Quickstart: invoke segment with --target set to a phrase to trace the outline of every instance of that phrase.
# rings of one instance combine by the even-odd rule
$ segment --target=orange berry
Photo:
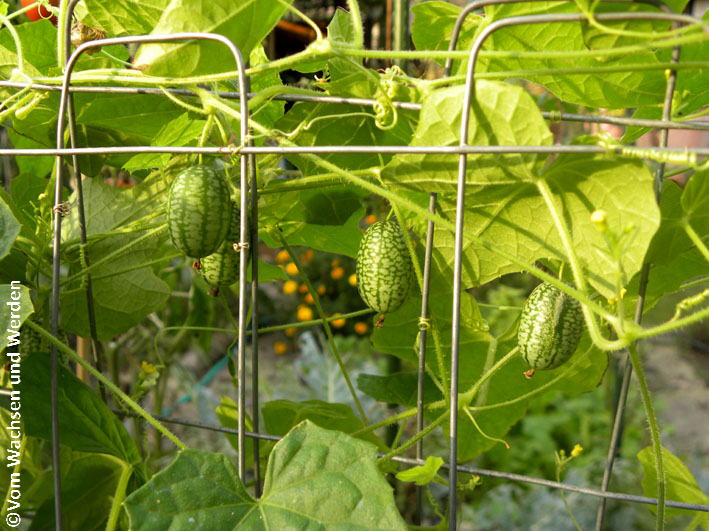
[[[287,295],[293,294],[297,292],[298,286],[297,282],[293,280],[287,280],[283,285],[283,293]]]
[[[354,273],[348,277],[348,282],[351,286],[356,287],[357,285],[357,277]]]
[[[295,327],[290,327],[285,330],[285,335],[290,338],[292,338],[296,336],[297,332],[297,328]]]
[[[321,284],[317,288],[317,293],[320,295],[324,295],[326,292],[326,286]]]
[[[309,261],[313,259],[314,255],[314,253],[312,249],[308,249],[308,250],[302,253],[301,256],[301,260],[305,261]]]
[[[285,354],[288,350],[288,347],[286,343],[280,341],[276,341],[274,344],[274,350],[277,355],[281,355]]]
[[[331,272],[331,277],[336,280],[339,279],[344,278],[342,277],[346,274],[344,268],[340,267],[335,267]]]
[[[304,302],[308,304],[313,304],[314,302],[313,296],[309,293],[307,293],[304,297]]]
[[[306,284],[301,284],[298,289],[299,293],[304,294],[308,292],[308,288]]]
[[[297,320],[302,321],[309,321],[313,319],[313,313],[312,309],[305,305],[298,305],[296,315]]]
[[[286,262],[291,258],[286,250],[282,250],[276,254],[276,262],[279,263],[284,263]]]
[[[374,224],[377,220],[377,219],[376,215],[371,214],[367,216],[366,216],[365,220],[369,225]]]
[[[335,267],[339,266],[339,261],[338,259],[334,259],[331,263],[331,267],[335,268]]]
[[[332,321],[331,320],[331,325],[336,328],[340,328],[344,326],[347,320],[343,319],[337,319]],[[335,313],[332,317],[336,317],[341,315],[341,313]]]
[[[286,266],[285,270],[289,275],[294,276],[298,274],[298,269],[296,265],[292,262],[289,262]]]
[[[363,322],[359,322],[354,325],[354,329],[356,333],[362,335],[366,334],[368,330],[368,325]]]

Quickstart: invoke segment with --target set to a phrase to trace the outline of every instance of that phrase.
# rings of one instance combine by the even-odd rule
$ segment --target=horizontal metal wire
[[[680,121],[643,119],[624,117],[541,111],[542,116],[546,119],[557,121],[600,123],[630,127],[640,127],[691,130],[709,130],[709,121]],[[375,99],[329,96],[325,95],[285,94],[279,94],[270,99],[281,101],[356,105],[369,107],[373,107],[378,103]],[[68,88],[71,93],[91,93],[135,95],[139,94],[156,95],[164,95],[163,91],[157,88],[137,87],[116,87],[72,86]],[[392,105],[398,109],[417,111],[421,110],[422,104],[409,102],[392,101]],[[174,96],[191,97],[196,97],[195,93],[187,89],[174,89],[164,89]],[[217,91],[212,93],[222,98],[232,100],[240,100],[240,92]],[[24,82],[0,81],[0,87],[22,89],[31,85]],[[37,90],[60,92],[62,87],[35,83],[30,86]],[[253,99],[258,93],[249,93],[248,98]]]
[[[527,483],[536,485],[622,501],[652,505],[657,505],[657,499],[648,497],[611,492],[604,492],[599,490],[571,485],[564,483],[547,480],[535,477],[459,465],[455,468],[460,472]],[[234,435],[238,435],[239,430],[198,421],[158,415],[153,415],[156,419],[163,422],[202,429]],[[673,501],[666,501],[668,507],[698,511],[709,512],[709,505],[695,504]],[[279,441],[283,437],[246,431],[245,436],[252,438],[270,441]],[[425,465],[425,460],[395,456],[391,460],[414,466]],[[120,416],[129,417],[139,417],[133,412],[128,412],[113,409],[113,412]],[[448,465],[444,464],[442,468],[449,469]]]
[[[520,146],[375,146],[267,146],[193,147],[151,146],[126,146],[79,148],[0,149],[0,156],[96,155],[162,153],[224,155],[237,153],[248,154],[375,154],[490,154],[494,155],[511,154],[593,154],[614,153],[622,156],[621,148],[607,150],[599,146],[587,145]],[[654,148],[652,152],[672,154],[693,154],[703,157],[709,156],[709,148]]]

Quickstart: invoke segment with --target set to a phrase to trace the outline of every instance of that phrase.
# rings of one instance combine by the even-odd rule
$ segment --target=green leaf
[[[20,224],[14,215],[10,207],[7,203],[5,197],[0,195],[0,259],[1,259],[8,255],[20,231]]]
[[[238,2],[231,0],[171,0],[162,13],[160,18],[151,33],[155,35],[183,32],[204,32],[220,34],[230,39],[239,49],[244,58],[249,57],[250,52],[267,36],[293,0],[242,0]],[[172,44],[144,44],[139,48],[134,61],[135,67],[142,70],[148,70],[151,75],[177,77],[237,70],[234,56],[224,44],[206,41],[174,43]]]
[[[60,364],[58,368],[58,381],[59,385],[58,398],[60,443],[74,450],[93,453],[109,454],[131,465],[139,464],[142,460],[134,441],[121,422],[98,397],[94,391]],[[22,382],[19,387],[23,400],[23,405],[33,413],[23,417],[26,435],[51,440],[50,362],[48,354],[32,354],[22,359]]]
[[[520,87],[498,82],[478,81],[470,119],[468,143],[472,145],[488,146],[511,145],[552,145],[553,137],[532,98]],[[383,169],[382,178],[386,184],[413,191],[455,193],[457,188],[459,155],[414,154],[399,154]],[[460,146],[461,105],[465,87],[458,86],[434,91],[424,99],[418,126],[411,142],[412,146]],[[474,185],[516,186],[522,182],[531,180],[541,172],[546,156],[533,154],[491,155],[468,155],[468,171],[466,178],[470,195],[480,189]]]
[[[709,230],[709,170],[705,170],[696,173],[689,179],[682,194],[681,201],[682,208],[689,224],[697,231],[700,236],[704,236]]]
[[[223,455],[194,450],[182,450],[172,464],[154,476],[150,482],[127,498],[125,504],[130,519],[131,529],[138,531],[173,528],[210,529],[245,529],[258,530],[295,528],[404,530],[406,526],[395,506],[391,488],[377,470],[375,446],[339,432],[324,430],[306,420],[291,430],[287,436],[275,445],[268,464],[262,498],[258,501],[251,498],[238,478],[235,468]]]
[[[155,275],[151,266],[139,267],[167,252],[163,245],[166,237],[164,232],[132,247],[108,262],[94,269],[92,276],[92,283],[98,336],[100,340],[108,340],[136,325],[147,315],[161,307],[169,297],[170,291],[169,286]],[[147,181],[134,188],[121,190],[105,185],[99,180],[84,180],[84,196],[88,234],[106,233],[138,219],[162,206],[162,181],[159,177]],[[85,288],[78,280],[68,284],[61,295],[63,329],[84,337],[90,337]],[[142,230],[131,234],[118,235],[98,240],[89,245],[89,257],[92,264],[143,235]],[[75,208],[63,227],[64,251],[72,261],[69,270],[70,275],[77,273],[81,270],[76,243],[78,239],[78,216]]]
[[[154,135],[150,141],[151,146],[174,146],[179,147],[187,145],[195,146],[198,142],[205,124],[205,120],[195,120],[186,112],[176,118],[169,121]],[[162,168],[168,163],[172,155],[168,153],[166,154],[147,153],[135,155],[123,164],[123,169],[129,172],[144,169]],[[148,114],[149,117],[155,114]]]
[[[76,8],[77,17],[87,26],[105,30],[108,37],[149,34],[168,5],[171,0],[84,0]]]
[[[428,456],[424,465],[416,466],[398,473],[396,474],[396,478],[401,481],[408,482],[412,482],[419,486],[424,486],[432,482],[436,482],[438,478],[438,471],[444,462],[440,457]]]
[[[266,201],[259,211],[259,223],[266,227],[278,227],[290,245],[303,245],[317,249],[353,257],[357,254],[361,233],[359,222],[366,212],[361,199],[366,195],[362,190],[352,187],[336,186],[322,190],[300,190],[295,193],[265,194],[261,197]],[[280,243],[272,238],[265,230],[260,235],[270,247],[280,247]]]
[[[22,324],[34,311],[29,288],[18,283],[12,284],[8,284],[0,285],[0,300],[4,302],[0,310],[0,328],[6,332],[0,335],[0,352],[7,346],[16,347],[22,340],[21,334],[15,334],[9,331],[19,331]],[[12,349],[17,352],[19,349]]]
[[[623,272],[629,279],[639,270],[651,239],[659,225],[659,213],[654,199],[653,178],[641,162],[624,159],[609,159],[601,155],[560,155],[543,174],[552,191],[555,204],[563,213],[565,222],[571,235],[573,247],[588,279],[596,290],[609,299],[615,295],[615,264],[609,257],[605,240],[590,219],[593,210],[602,209],[607,212],[609,227],[620,234],[631,225],[633,237],[622,259]],[[465,233],[476,235],[499,246],[531,264],[537,260],[552,258],[569,262],[551,213],[535,184],[526,182],[508,186],[487,186],[466,197]],[[520,267],[468,240],[464,242],[462,280],[464,288],[481,285],[504,274],[519,271]],[[440,275],[444,280],[451,277],[454,258],[454,238],[448,230],[436,228],[433,275]],[[440,200],[441,215],[454,222],[456,210],[455,198],[444,196]]]
[[[621,71],[577,74],[520,74],[524,78],[543,85],[562,101],[589,106],[611,109],[658,104],[663,101],[666,83],[663,70],[639,71],[630,66],[635,64],[650,65],[669,60],[670,50],[665,48],[656,54],[650,51],[623,55],[619,57],[599,56],[579,56],[568,58],[528,58],[506,57],[480,58],[476,72],[513,71],[525,71],[552,68],[572,68],[619,67]],[[594,37],[593,33],[585,34],[587,24],[579,22],[516,25],[503,28],[491,34],[484,43],[483,50],[488,51],[503,50],[510,52],[524,51],[555,52],[586,52],[589,45],[586,38]],[[569,13],[579,12],[573,2],[535,2],[490,6],[486,7],[485,22],[489,24],[513,16],[536,14]],[[597,44],[606,44],[614,42],[613,36],[598,36]],[[637,29],[637,22],[623,23]],[[624,10],[639,8],[622,6]]]
[[[709,504],[709,496],[702,492],[691,472],[682,461],[662,446],[662,457],[665,469],[666,491],[666,500],[677,501],[704,505]],[[642,481],[644,496],[657,498],[657,480],[655,456],[652,447],[646,447],[637,454],[639,460],[643,467],[644,477]],[[685,514],[695,515],[695,511],[671,508],[667,508],[665,513],[668,517]],[[709,515],[704,513],[702,527],[709,525]],[[656,506],[650,506],[655,513]]]
[[[416,405],[418,388],[418,375],[414,373],[396,373],[383,376],[361,373],[357,376],[357,388],[369,396],[382,403],[393,403],[411,407]],[[424,380],[424,390],[425,402],[429,403],[443,398],[440,391],[427,374]]]
[[[79,531],[97,531],[105,529],[113,499],[124,464],[109,456],[98,454],[85,454],[74,452],[71,459],[63,463],[61,484],[63,519],[63,529]],[[54,497],[52,496],[40,506],[31,522],[30,531],[56,530],[54,514]]]
[[[441,1],[428,1],[411,7],[411,12],[414,16],[411,31],[412,40],[417,50],[426,50],[447,51],[448,49],[456,20],[462,10],[457,6]],[[483,19],[477,14],[469,14],[466,18],[461,29],[457,43],[456,50],[469,50],[476,31]],[[457,73],[459,66],[459,61],[454,61],[452,71]],[[446,60],[438,60],[439,64],[444,65]]]
[[[362,421],[355,414],[350,406],[346,404],[330,403],[317,400],[298,402],[287,400],[276,400],[265,403],[262,409],[265,430],[271,435],[285,435],[290,429],[299,424],[304,420],[308,420],[321,427],[331,429],[350,434],[364,428]],[[381,451],[387,448],[379,438],[369,433],[357,437],[375,444]]]

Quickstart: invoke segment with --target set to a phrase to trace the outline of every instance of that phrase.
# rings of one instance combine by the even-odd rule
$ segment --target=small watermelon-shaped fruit
[[[233,205],[232,210],[230,229],[227,237],[216,252],[201,259],[201,272],[207,282],[211,285],[217,287],[230,285],[236,282],[239,277],[240,253],[234,250],[233,244],[239,242],[240,222],[239,208]]]
[[[407,300],[414,279],[413,268],[403,234],[396,220],[387,220],[374,223],[366,230],[360,244],[356,262],[357,285],[360,296],[369,307],[382,314],[386,314],[397,310]]]
[[[173,244],[187,255],[194,258],[202,258],[215,252],[224,240],[228,233],[231,214],[231,204],[228,185],[225,179],[213,169],[207,166],[200,165],[188,168],[180,173],[175,179],[170,189],[167,206],[168,231]]]
[[[521,315],[518,333],[518,345],[522,356],[532,369],[524,374],[529,378],[536,370],[544,370],[557,368],[568,360],[577,349],[584,327],[584,321],[580,303],[551,284],[542,283],[533,290],[526,302]]]

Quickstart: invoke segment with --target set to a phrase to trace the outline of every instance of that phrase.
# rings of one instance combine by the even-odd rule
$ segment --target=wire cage
[[[268,154],[339,153],[359,154],[380,153],[440,154],[459,155],[453,288],[453,308],[450,380],[449,463],[457,463],[458,427],[458,398],[463,224],[468,156],[474,154],[608,154],[609,149],[595,145],[514,146],[477,146],[469,143],[468,132],[472,102],[475,98],[475,74],[480,50],[485,40],[502,28],[553,22],[562,24],[582,22],[586,16],[580,13],[551,13],[513,17],[496,21],[483,30],[470,48],[466,74],[459,146],[289,146],[275,145],[255,146],[252,140],[239,147],[183,147],[165,146],[79,147],[72,96],[79,92],[98,92],[108,94],[161,94],[159,89],[118,86],[72,86],[72,74],[78,57],[98,46],[205,39],[217,42],[231,50],[238,72],[239,93],[219,93],[221,97],[239,100],[241,117],[249,117],[248,98],[252,97],[244,61],[238,48],[224,36],[205,33],[183,33],[168,35],[142,35],[85,42],[66,58],[61,87],[33,84],[34,89],[61,92],[56,149],[2,149],[0,155],[13,156],[56,155],[56,184],[54,206],[54,236],[51,311],[51,333],[57,335],[59,311],[62,202],[61,189],[65,157],[72,157],[74,175],[81,175],[78,156],[90,154],[130,154],[153,153],[221,155],[238,154],[240,158],[241,182],[241,202],[241,215],[239,247],[251,249],[252,277],[250,291],[253,323],[259,323],[255,297],[258,290],[258,205],[255,157]],[[238,430],[169,416],[153,416],[160,421],[233,434],[238,437],[238,473],[242,479],[251,473],[258,496],[261,482],[259,467],[259,440],[277,440],[281,438],[260,431],[258,416],[258,331],[255,325],[251,334],[252,380],[248,382],[246,369],[249,290],[247,283],[248,253],[240,253],[237,374],[238,386]],[[449,530],[457,529],[456,479],[459,472],[491,477],[580,493],[600,499],[596,529],[603,529],[605,501],[610,499],[650,505],[657,504],[657,499],[608,491],[620,435],[620,428],[633,368],[626,356],[621,387],[602,485],[597,490],[539,478],[460,465],[443,465],[448,470]],[[659,151],[669,156],[688,153],[698,157],[709,157],[709,149],[674,150],[667,147],[668,131],[672,129],[709,130],[709,122],[676,121],[670,117],[677,71],[670,68],[661,120],[591,114],[541,113],[551,120],[647,127],[660,131]],[[659,7],[661,11],[623,10],[595,15],[599,22],[639,20],[671,22],[673,26],[698,24],[708,31],[706,23],[690,16],[675,13],[659,0],[644,0],[645,5]],[[53,453],[56,527],[62,529],[62,501],[60,493],[57,348],[53,344],[51,358],[52,447]],[[417,432],[424,431],[423,399],[427,332],[422,327],[420,335],[418,375]],[[467,5],[457,20],[449,49],[454,51],[466,17],[485,6],[536,1],[532,0],[477,0]],[[421,318],[427,319],[434,224],[429,220],[426,238]],[[284,95],[276,97],[289,101],[314,101],[375,107],[375,99]],[[87,243],[86,221],[81,178],[75,180],[82,245]],[[92,338],[98,344],[92,297],[91,275],[87,274],[87,302]],[[420,465],[425,463],[422,441],[418,441],[415,458],[395,457],[396,461],[408,465]],[[709,513],[709,506],[668,500],[665,506]],[[252,472],[245,468],[245,450],[250,438],[253,442],[256,466]],[[247,388],[251,394],[253,431],[246,430]],[[241,139],[249,139],[248,120],[241,119]],[[395,107],[418,110],[419,104],[394,101]],[[664,164],[659,164],[655,176],[657,183],[663,179]],[[16,82],[3,82],[1,86],[20,88],[28,85]],[[69,28],[64,28],[65,49],[70,50]],[[672,63],[679,63],[680,48],[678,44],[672,56]],[[430,212],[435,210],[436,193],[430,195]],[[70,19],[78,0],[71,0],[68,7]],[[64,147],[65,128],[69,131],[70,147]],[[174,95],[188,95],[186,90],[169,89]],[[643,302],[640,297],[636,317],[639,323]],[[451,72],[452,60],[447,59],[445,75]],[[420,510],[422,495],[417,488],[417,504]],[[635,3],[623,0],[616,0],[619,5]],[[623,148],[611,148],[618,155]]]

